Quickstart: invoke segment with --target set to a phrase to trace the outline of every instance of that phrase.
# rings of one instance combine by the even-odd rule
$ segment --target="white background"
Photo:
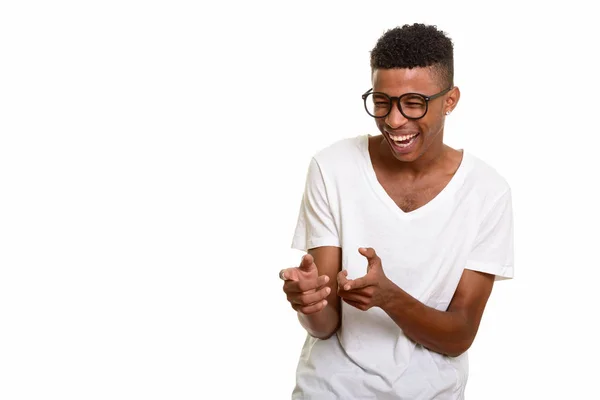
[[[413,21],[430,23],[449,33],[455,44],[455,81],[463,93],[458,107],[446,123],[447,144],[468,150],[496,167],[513,187],[516,235],[516,279],[496,284],[476,340],[470,352],[471,368],[467,399],[504,399],[589,398],[597,392],[598,336],[597,285],[599,274],[598,113],[599,97],[596,21],[586,1],[552,2],[362,2],[218,2],[147,1],[57,2],[5,1],[0,6],[0,399],[284,399],[290,396],[304,334],[283,295],[277,273],[282,268],[298,264],[301,254],[289,248],[310,155],[339,139],[377,131],[361,104],[360,94],[370,87],[369,52],[384,30]]]

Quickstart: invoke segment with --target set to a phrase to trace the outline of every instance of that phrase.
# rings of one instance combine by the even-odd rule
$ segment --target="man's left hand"
[[[362,277],[352,280],[347,278],[347,270],[340,271],[337,276],[338,284],[338,295],[347,303],[363,311],[370,309],[372,307],[381,307],[390,297],[391,291],[393,284],[386,276],[383,270],[381,260],[377,255],[373,248],[359,248],[359,253],[368,259],[367,274]]]

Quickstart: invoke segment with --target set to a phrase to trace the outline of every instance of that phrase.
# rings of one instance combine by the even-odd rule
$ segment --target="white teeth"
[[[394,142],[396,146],[403,148],[410,146],[412,144],[413,140],[418,134],[418,133],[415,134],[399,136],[390,136]],[[407,141],[405,140],[409,140],[409,142],[405,143],[401,143],[401,141]]]
[[[417,134],[399,136],[394,136],[390,135],[391,139],[395,141],[402,141],[406,140],[411,139],[417,135],[419,133],[415,133]]]

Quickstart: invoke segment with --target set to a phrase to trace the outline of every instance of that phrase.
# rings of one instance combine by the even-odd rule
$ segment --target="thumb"
[[[299,269],[306,272],[310,272],[312,269],[314,265],[314,259],[311,254],[308,254],[304,255],[300,264]]]
[[[374,249],[369,247],[370,248],[359,248],[359,253],[367,258],[368,262],[368,265],[372,267],[373,266],[380,265],[380,259],[376,253]]]

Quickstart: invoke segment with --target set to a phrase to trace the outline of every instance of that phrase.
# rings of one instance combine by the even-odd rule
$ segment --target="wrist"
[[[398,297],[402,291],[399,287],[390,280],[386,278],[384,282],[385,282],[381,288],[382,297],[381,302],[379,306],[381,309],[387,313],[389,309],[393,308],[395,302]]]

